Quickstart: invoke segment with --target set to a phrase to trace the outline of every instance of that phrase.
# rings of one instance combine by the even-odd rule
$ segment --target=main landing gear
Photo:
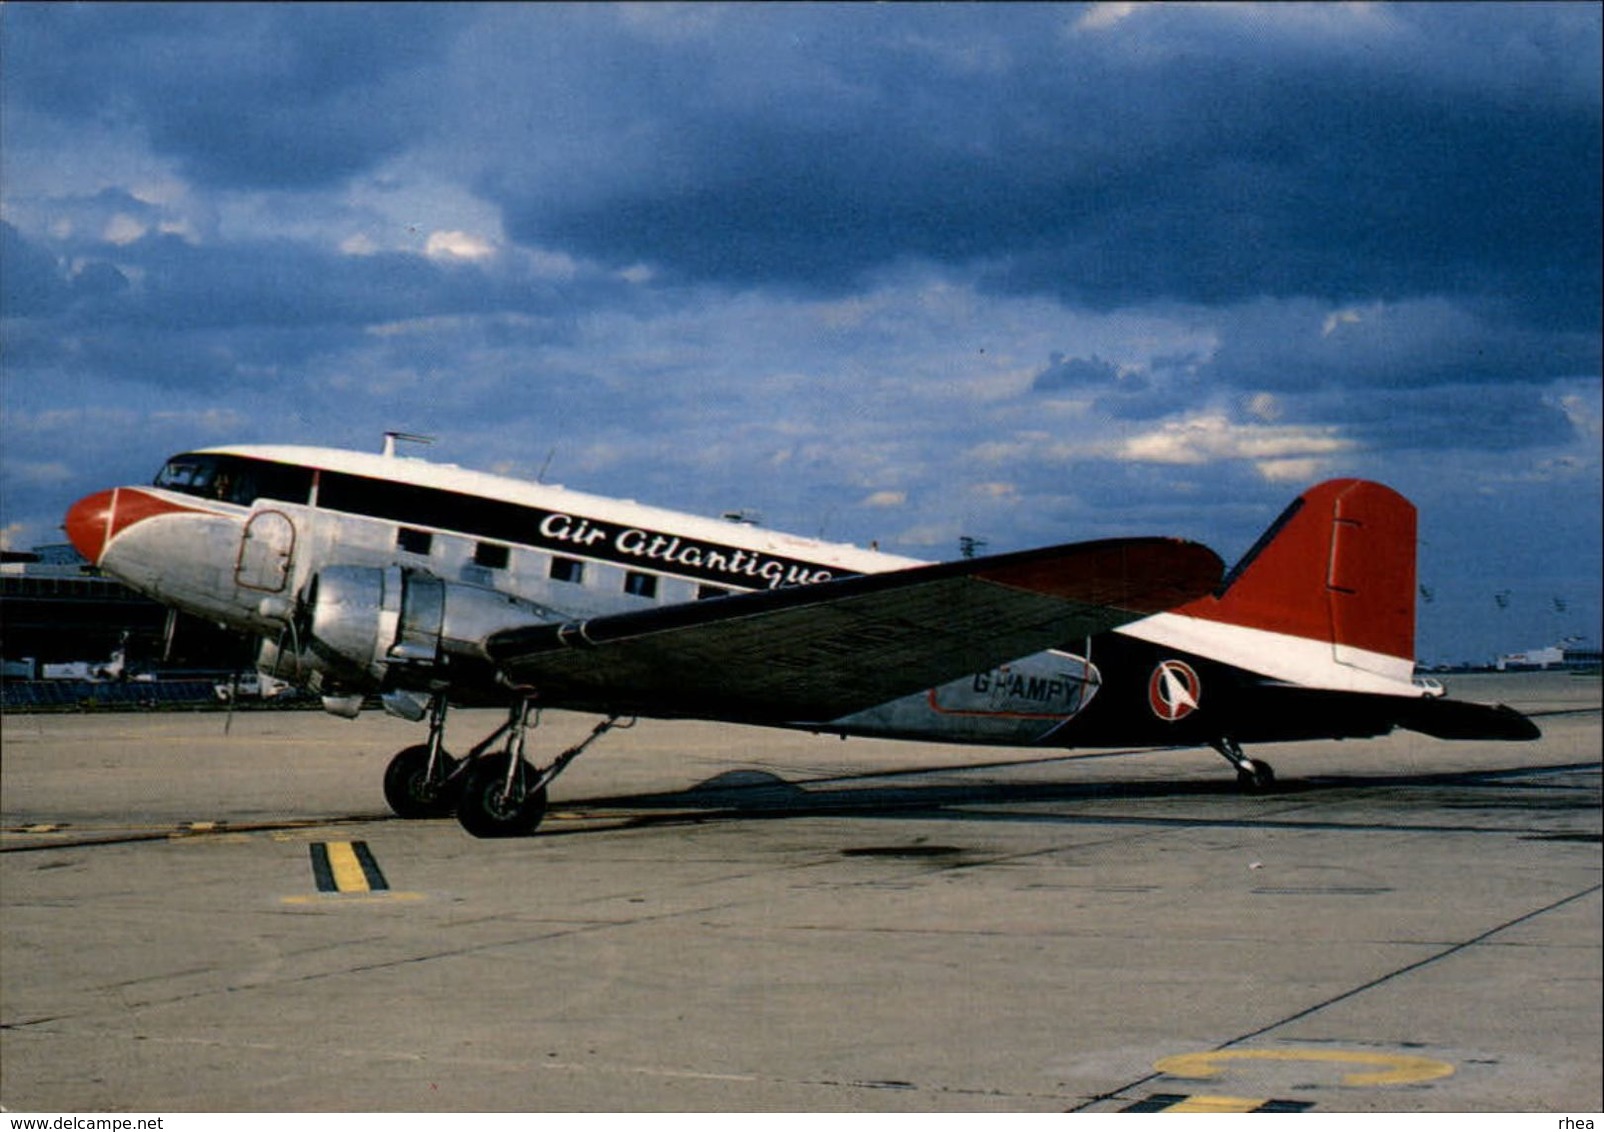
[[[1236,740],[1222,736],[1209,744],[1237,769],[1239,788],[1248,793],[1265,793],[1274,789],[1275,779],[1273,768],[1266,762],[1247,757]]]
[[[402,818],[430,818],[447,816],[455,809],[464,765],[451,757],[443,748],[443,735],[446,710],[445,696],[435,695],[429,713],[429,735],[427,743],[406,748],[392,759],[384,774],[384,795],[392,810]]]
[[[403,750],[395,756],[385,774],[385,796],[393,811],[404,818],[440,817],[455,810],[459,822],[468,833],[483,838],[524,836],[534,831],[547,813],[547,786],[594,741],[613,728],[633,726],[633,719],[621,725],[616,714],[601,721],[584,740],[561,753],[552,763],[541,769],[523,758],[529,730],[538,725],[539,711],[531,697],[521,697],[511,705],[507,720],[471,750],[464,760],[453,759],[442,747],[446,708],[443,696],[437,695],[429,713],[429,742]],[[497,751],[489,750],[505,735],[505,745]]]

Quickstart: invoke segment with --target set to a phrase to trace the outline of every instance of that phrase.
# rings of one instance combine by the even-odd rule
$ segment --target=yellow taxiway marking
[[[350,843],[338,842],[328,844],[327,848],[329,868],[338,891],[345,892],[368,891],[371,887]]]
[[[1163,1109],[1164,1112],[1224,1113],[1244,1113],[1253,1112],[1267,1103],[1265,1098],[1247,1098],[1212,1095],[1199,1095],[1188,1097]]]
[[[281,903],[289,905],[327,905],[332,902],[342,904],[379,904],[418,901],[425,899],[424,893],[387,890],[380,892],[327,893],[297,895],[282,897]]]
[[[282,903],[294,905],[322,905],[327,906],[328,902],[367,904],[412,901],[424,899],[420,892],[393,892],[365,841],[348,842],[314,842],[308,846],[314,880],[319,891],[317,895],[284,896]]]
[[[1155,1069],[1170,1076],[1191,1079],[1207,1079],[1220,1076],[1228,1063],[1240,1061],[1284,1061],[1342,1063],[1374,1067],[1365,1071],[1345,1073],[1340,1083],[1346,1086],[1397,1085],[1418,1083],[1450,1076],[1456,1071],[1452,1064],[1423,1056],[1347,1050],[1239,1049],[1184,1054],[1165,1058],[1155,1063]]]
[[[1121,1109],[1123,1113],[1189,1112],[1196,1113],[1272,1113],[1287,1114],[1304,1112],[1314,1107],[1315,1102],[1266,1098],[1252,1098],[1216,1095],[1163,1094],[1149,1095]]]
[[[389,886],[373,855],[364,841],[350,842],[314,842],[309,848],[314,879],[320,892],[350,893],[388,890]]]

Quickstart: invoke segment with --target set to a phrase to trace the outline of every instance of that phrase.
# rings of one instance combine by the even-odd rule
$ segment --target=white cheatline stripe
[[[1422,696],[1422,690],[1412,684],[1414,660],[1278,632],[1162,612],[1120,627],[1117,632],[1140,640],[1218,660],[1265,676],[1315,688],[1415,697]]]

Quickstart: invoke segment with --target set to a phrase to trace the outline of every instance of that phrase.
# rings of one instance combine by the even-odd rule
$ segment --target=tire
[[[386,801],[399,817],[411,819],[424,819],[448,816],[455,809],[460,781],[450,778],[459,764],[445,752],[441,751],[437,779],[431,783],[427,777],[429,751],[427,745],[417,745],[402,750],[392,759],[385,772],[383,786]]]
[[[506,787],[508,758],[505,754],[480,758],[467,770],[457,805],[457,820],[467,832],[478,838],[526,837],[538,827],[547,810],[547,793],[544,787],[517,798],[508,798]],[[525,779],[532,776],[533,769],[524,763],[519,772]]]
[[[1250,760],[1252,771],[1238,770],[1238,785],[1244,792],[1259,794],[1269,793],[1275,790],[1276,781],[1273,769],[1268,763],[1258,760]]]

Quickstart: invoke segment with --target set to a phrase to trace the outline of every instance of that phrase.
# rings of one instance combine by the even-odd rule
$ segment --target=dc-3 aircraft
[[[1398,726],[1444,739],[1535,739],[1537,727],[1511,708],[1447,699],[1439,685],[1414,679],[1415,507],[1389,487],[1353,478],[1320,483],[1297,498],[1230,572],[1207,547],[1171,538],[1118,538],[934,564],[395,455],[393,437],[382,454],[297,446],[225,446],[173,456],[150,486],[122,486],[80,499],[64,520],[72,544],[107,574],[168,605],[260,637],[258,671],[314,691],[330,712],[353,718],[372,695],[394,714],[428,723],[428,740],[397,753],[384,775],[386,800],[403,817],[451,813],[475,836],[527,835],[544,817],[549,785],[575,756],[622,719],[679,716],[840,734],[1035,747],[1213,747],[1251,790],[1273,784],[1271,766],[1244,753],[1242,743],[1379,736]],[[544,706],[602,715],[591,736],[540,767],[525,760],[526,738]],[[443,745],[449,703],[505,703],[508,719],[459,761]]]

